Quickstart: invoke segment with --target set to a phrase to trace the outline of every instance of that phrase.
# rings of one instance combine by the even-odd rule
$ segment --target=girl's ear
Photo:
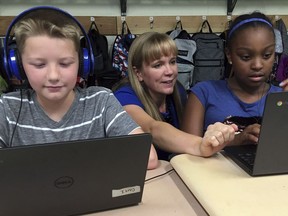
[[[229,49],[227,48],[225,48],[225,52],[228,62],[228,63],[232,65],[231,54]]]
[[[139,82],[143,81],[143,79],[141,71],[134,66],[131,68],[133,68],[133,72],[135,73],[137,77]]]

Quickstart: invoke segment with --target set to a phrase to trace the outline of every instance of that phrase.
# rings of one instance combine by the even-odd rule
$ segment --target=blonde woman
[[[235,125],[229,126],[219,123],[210,126],[203,138],[186,133],[179,130],[182,117],[182,111],[187,99],[185,90],[177,80],[178,71],[176,59],[177,55],[177,48],[175,42],[167,35],[163,33],[149,32],[141,35],[135,39],[129,51],[128,64],[128,70],[129,78],[124,80],[114,88],[114,93],[116,97],[124,107],[124,108],[141,127],[146,132],[152,133],[153,141],[157,151],[159,159],[169,160],[172,153],[186,153],[205,157],[210,156],[221,149],[234,138],[234,134],[236,127]]]

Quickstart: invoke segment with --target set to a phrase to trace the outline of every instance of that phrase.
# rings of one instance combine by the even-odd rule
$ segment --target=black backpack
[[[206,80],[218,80],[224,78],[225,66],[225,61],[224,42],[222,38],[212,31],[209,23],[206,19],[202,24],[201,31],[192,35],[192,39],[195,40],[197,48],[194,54],[194,60],[193,85],[194,85],[198,82]],[[209,32],[203,32],[204,26],[207,25],[209,29]]]
[[[120,73],[115,70],[112,66],[112,61],[109,55],[108,42],[107,37],[104,35],[100,34],[100,33],[94,20],[91,24],[87,34],[90,40],[93,51],[95,62],[94,70],[94,74],[90,75],[88,78],[87,82],[87,86],[91,86],[96,85],[103,86],[107,88],[111,89],[114,84],[120,80]]]

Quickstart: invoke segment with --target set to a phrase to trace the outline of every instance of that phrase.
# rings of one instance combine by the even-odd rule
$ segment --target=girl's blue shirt
[[[266,97],[268,93],[275,92],[279,92],[283,89],[274,85],[270,85],[270,88],[267,93],[259,96],[259,100],[253,103],[246,103],[240,100],[229,88],[226,80],[211,80],[209,81],[204,81],[198,83],[189,90],[195,94],[198,99],[199,99],[205,110],[204,125],[204,131],[206,131],[208,125],[218,122],[222,122],[229,116],[239,116],[243,117],[262,116],[263,114]]]

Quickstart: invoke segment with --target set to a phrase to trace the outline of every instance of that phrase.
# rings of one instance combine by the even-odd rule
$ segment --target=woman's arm
[[[150,152],[149,157],[148,165],[147,169],[153,169],[157,168],[158,164],[158,157],[155,149],[153,145],[151,144]],[[139,128],[130,133],[131,134],[138,134],[143,133],[143,130]]]
[[[203,138],[190,134],[184,132],[165,122],[157,121],[152,118],[140,107],[136,105],[127,105],[123,107],[131,116],[136,122],[136,123],[140,125],[144,132],[151,133],[153,137],[153,143],[159,146],[160,148],[169,152],[178,153],[185,153],[199,156],[203,156],[208,157],[215,153],[221,149],[227,144],[233,140],[236,128],[235,124],[231,126],[219,123],[209,126]]]
[[[204,119],[205,111],[203,106],[199,99],[192,93],[190,93],[188,97],[188,98],[184,111],[183,119],[181,129],[186,132],[192,134],[199,136],[203,136]]]

